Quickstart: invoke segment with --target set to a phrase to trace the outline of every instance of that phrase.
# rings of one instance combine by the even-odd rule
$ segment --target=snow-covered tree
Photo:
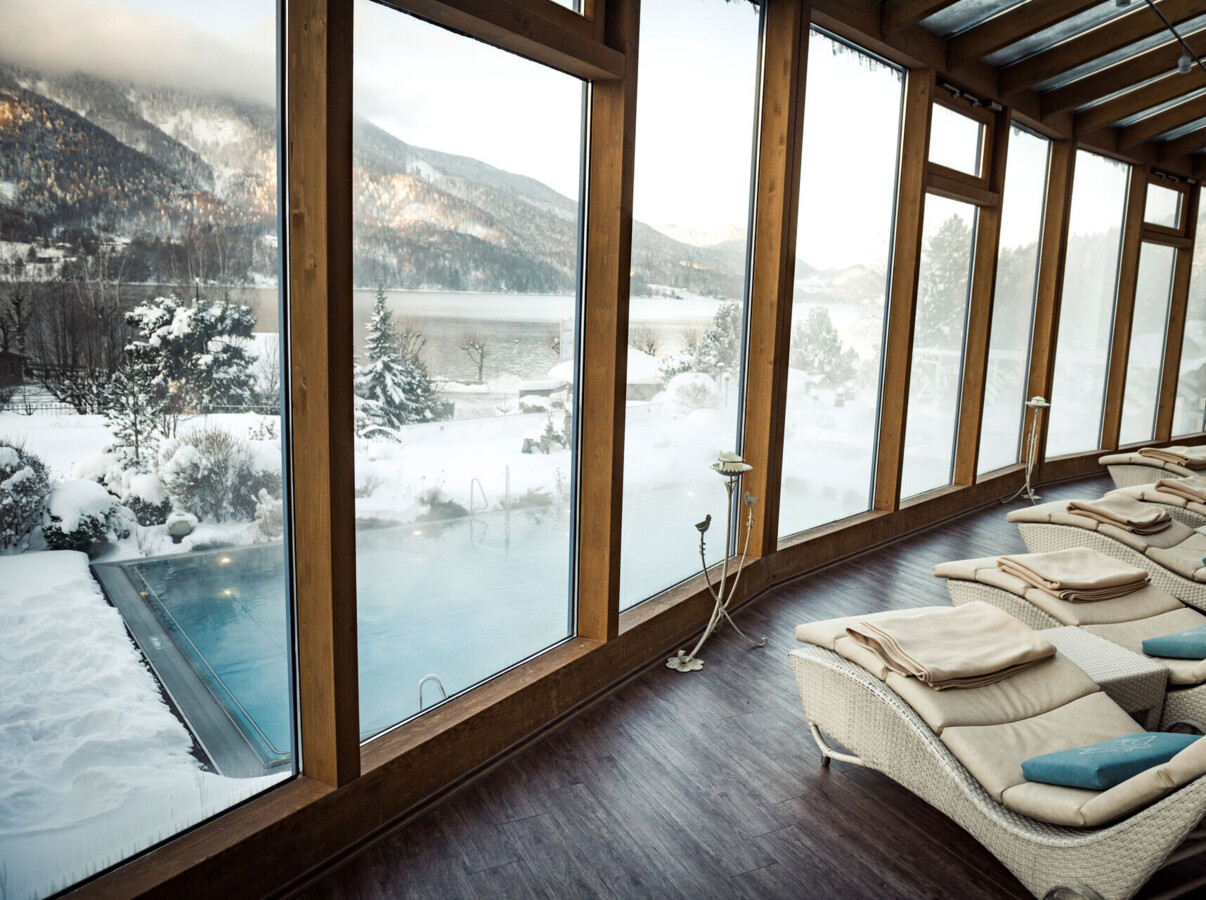
[[[136,332],[136,338],[126,346],[125,366],[155,373],[151,381],[164,398],[167,409],[173,415],[200,411],[214,406],[243,406],[255,402],[255,384],[252,356],[248,348],[256,321],[250,307],[225,300],[209,301],[204,298],[185,300],[175,297],[161,297],[128,313],[127,322]]]
[[[674,376],[684,372],[694,372],[708,375],[717,380],[726,372],[736,375],[740,361],[742,322],[742,307],[736,300],[726,300],[720,304],[713,318],[713,323],[705,330],[697,343],[682,353],[666,359],[661,366],[660,373],[663,384],[668,384]]]
[[[927,243],[924,263],[919,283],[914,342],[915,347],[956,351],[962,346],[964,322],[967,304],[973,229],[958,215],[952,215],[939,226]]]
[[[165,429],[165,395],[155,383],[154,373],[144,366],[131,365],[118,370],[102,390],[100,399],[102,411],[115,438],[114,450],[137,470],[149,459]]]
[[[430,421],[437,418],[438,407],[428,371],[419,354],[425,341],[421,334],[409,329],[400,335],[387,304],[384,290],[378,287],[373,312],[368,325],[363,364],[356,367],[354,379],[356,399],[356,431],[363,436],[378,432],[393,433],[406,423]]]
[[[810,310],[806,322],[797,326],[793,334],[790,365],[813,376],[819,376],[823,383],[829,385],[840,385],[852,379],[856,375],[859,358],[853,347],[845,347],[831,319],[827,308],[815,308]]]

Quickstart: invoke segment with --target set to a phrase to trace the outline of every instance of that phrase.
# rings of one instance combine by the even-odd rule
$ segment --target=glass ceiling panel
[[[995,67],[1005,66],[1047,49],[1058,43],[1131,11],[1131,7],[1118,7],[1113,0],[1101,4],[984,57],[984,61]]]
[[[1112,93],[1086,104],[1076,107],[1075,112],[1080,112],[1100,105],[1138,88],[1151,84],[1165,77],[1165,74],[1161,74],[1129,86],[1124,89]]]
[[[1020,4],[1014,0],[961,0],[951,6],[934,14],[921,21],[921,25],[928,30],[943,37],[947,37],[967,30],[1002,12]]]
[[[1119,120],[1115,123],[1115,127],[1126,127],[1137,123],[1163,112],[1206,95],[1206,89],[1201,89],[1150,108],[1139,113]]]
[[[1141,53],[1172,41],[1172,36],[1166,29],[1158,33],[1131,44],[1117,51],[1104,55],[1082,65],[1037,84],[1035,88],[1041,92],[1052,90],[1064,86],[1089,75],[1097,73],[1117,63],[1126,61]],[[1202,15],[1178,26],[1178,31],[1187,36],[1202,28],[1206,28],[1206,15]]]
[[[1188,124],[1158,136],[1161,140],[1174,140],[1190,133],[1206,127],[1206,116]]]

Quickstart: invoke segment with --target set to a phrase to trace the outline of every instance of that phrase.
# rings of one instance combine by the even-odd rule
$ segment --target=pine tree
[[[144,366],[131,364],[118,370],[101,392],[101,409],[115,438],[114,449],[137,469],[141,469],[144,460],[151,458],[164,431],[164,394],[154,383],[153,373]]]
[[[840,385],[850,380],[855,376],[859,359],[857,354],[852,347],[844,347],[827,308],[813,308],[809,313],[806,322],[796,328],[793,336],[790,365],[813,376],[819,376],[823,383],[829,385]]]
[[[918,348],[958,351],[962,345],[969,286],[972,242],[972,229],[959,215],[953,214],[941,224],[927,243],[918,292],[914,345]]]
[[[373,312],[369,321],[364,355],[366,364],[356,366],[355,380],[357,432],[363,436],[377,430],[395,434],[404,424],[436,420],[438,408],[428,372],[419,355],[425,341],[419,333],[409,330],[400,336],[387,305],[384,289],[378,286]]]
[[[696,346],[675,357],[671,357],[664,361],[659,371],[663,384],[667,384],[674,376],[684,372],[698,372],[719,379],[725,371],[736,376],[740,361],[742,321],[742,307],[736,300],[726,300],[720,304],[713,318],[713,323],[705,330]]]

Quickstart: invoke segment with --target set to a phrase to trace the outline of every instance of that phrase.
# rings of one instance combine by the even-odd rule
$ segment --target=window
[[[357,0],[354,71],[353,200],[355,254],[357,569],[361,736],[368,738],[562,641],[573,633],[572,562],[575,410],[583,92],[581,81],[367,0]]]
[[[936,102],[932,107],[929,156],[929,161],[974,176],[980,176],[985,146],[984,136],[985,128],[982,123]]]
[[[1173,435],[1187,435],[1206,431],[1206,204],[1200,202],[1184,337],[1180,361],[1173,429]]]
[[[1100,445],[1106,373],[1108,366],[1120,253],[1121,233],[1126,204],[1128,165],[1083,151],[1077,153],[1056,354],[1046,454],[1052,456],[1097,449]]]
[[[6,350],[0,357],[0,511],[0,585],[5,707],[0,735],[5,833],[0,843],[0,895],[40,898],[58,892],[290,777],[295,770],[290,609],[286,570],[283,455],[278,235],[276,2],[248,0],[219,17],[194,3],[89,2],[33,4],[12,21],[0,64],[0,310],[6,321]],[[204,65],[180,65],[198,46],[206,49]]]
[[[723,520],[725,497],[720,480],[709,468],[719,452],[736,450],[739,440],[747,255],[760,31],[759,8],[747,3],[718,0],[650,0],[641,7],[631,288],[620,591],[623,610],[698,572],[698,533],[690,526],[710,513]],[[723,549],[714,545],[714,560]]]
[[[1003,205],[978,466],[981,473],[1018,463],[1026,395],[1030,344],[1044,213],[1050,141],[1013,126],[1010,134]]]
[[[962,377],[963,353],[974,244],[978,210],[972,205],[928,194],[926,200],[909,391],[901,496],[908,497],[951,483]]]
[[[1148,184],[1144,218],[1147,224],[1166,227],[1175,229],[1180,228],[1181,192],[1155,184]]]
[[[874,467],[881,360],[896,189],[903,72],[815,29],[810,35],[791,340],[779,518],[782,536],[868,510]],[[851,96],[856,96],[868,115],[850,117]],[[858,179],[835,179],[832,173],[848,168],[859,173]]]
[[[1121,445],[1152,440],[1154,436],[1157,404],[1162,370],[1176,250],[1171,247],[1146,242],[1141,245],[1138,275],[1119,440]]]

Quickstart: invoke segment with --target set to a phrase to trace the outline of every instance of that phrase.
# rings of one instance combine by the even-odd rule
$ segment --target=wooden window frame
[[[1148,223],[1145,218],[1142,224],[1144,241],[1159,243],[1179,247],[1188,236],[1190,225],[1188,218],[1188,208],[1190,204],[1190,196],[1195,185],[1179,179],[1173,180],[1156,172],[1149,170],[1147,174],[1147,187],[1155,186],[1174,191],[1180,195],[1179,212],[1179,221],[1177,226],[1173,227]],[[1146,198],[1143,216],[1146,217]]]

